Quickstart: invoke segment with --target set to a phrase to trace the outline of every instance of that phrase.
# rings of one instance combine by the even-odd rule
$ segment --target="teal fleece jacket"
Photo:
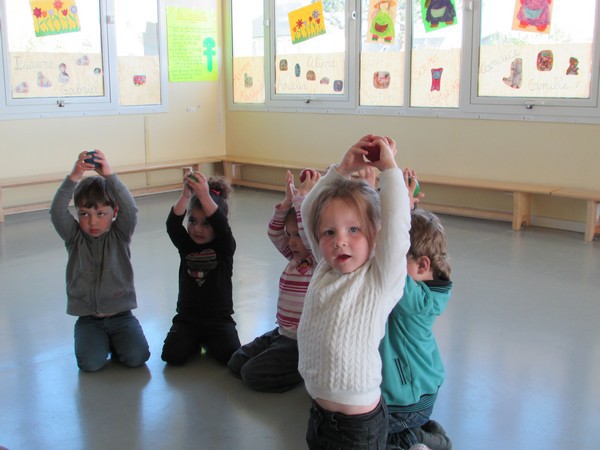
[[[438,390],[445,378],[445,371],[432,329],[435,319],[444,312],[449,300],[452,286],[450,281],[441,280],[422,282],[415,282],[411,277],[407,276],[403,295],[388,317],[385,335],[380,344],[380,352],[382,359],[382,393],[390,411],[418,411],[430,406],[435,402]]]

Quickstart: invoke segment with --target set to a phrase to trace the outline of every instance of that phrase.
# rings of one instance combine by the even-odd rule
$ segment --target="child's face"
[[[80,229],[89,236],[98,237],[109,231],[112,225],[113,219],[116,217],[117,211],[108,205],[96,205],[94,208],[78,207],[77,212]]]
[[[293,214],[289,214],[286,219],[285,226],[285,232],[288,237],[288,244],[293,253],[295,259],[302,260],[306,259],[309,253],[302,240],[298,231],[298,226],[296,216]]]
[[[320,251],[326,262],[339,272],[344,273],[350,273],[361,267],[369,258],[372,250],[365,232],[365,227],[356,212],[340,199],[334,199],[322,210],[318,229],[319,245]]]
[[[197,244],[206,244],[213,241],[215,237],[214,231],[212,227],[207,221],[205,213],[200,208],[192,208],[188,216],[188,220],[187,231],[192,240]]]

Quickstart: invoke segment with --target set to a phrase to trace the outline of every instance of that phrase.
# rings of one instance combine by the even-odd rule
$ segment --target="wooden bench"
[[[418,178],[426,191],[428,185],[465,188],[487,191],[499,191],[508,193],[513,196],[513,205],[512,212],[495,211],[469,207],[434,204],[424,202],[424,206],[436,212],[463,216],[506,221],[511,222],[513,230],[520,230],[523,225],[527,226],[531,225],[531,199],[533,194],[544,195],[549,195],[553,192],[559,190],[561,186],[550,186],[467,178],[423,174],[419,173]],[[283,180],[279,183],[273,183],[244,179],[243,167],[251,166],[298,171],[308,167],[320,170],[326,170],[324,166],[297,163],[280,160],[263,159],[244,156],[236,156],[228,155],[223,160],[224,175],[230,180],[232,185],[236,185],[264,189],[284,191],[285,187]]]
[[[600,219],[599,214],[600,212],[598,207],[600,203],[600,191],[594,190],[564,188],[552,191],[551,196],[581,200],[586,201],[586,220],[584,236],[584,240],[589,242],[594,240],[595,235],[600,234]]]
[[[497,191],[509,193],[513,196],[513,204],[512,213],[475,208],[431,204],[424,202],[427,208],[437,212],[456,215],[506,221],[512,222],[512,230],[520,230],[523,225],[527,226],[531,225],[531,201],[532,195],[550,195],[561,187],[557,186],[529,184],[514,182],[509,182],[438,175],[419,174],[418,178],[419,182],[423,187],[425,193],[427,185],[435,185],[473,189],[487,191]]]
[[[4,207],[3,198],[3,190],[23,187],[36,186],[53,183],[59,183],[63,181],[68,172],[64,172],[34,176],[7,178],[0,180],[0,222],[4,222],[5,215],[10,214],[46,209],[50,207],[50,202],[41,202],[30,204],[7,207]],[[201,165],[207,163],[220,163],[222,159],[219,157],[207,157],[203,158],[195,158],[158,162],[154,162],[139,164],[113,167],[113,171],[120,175],[143,173],[147,173],[155,171],[174,169],[181,169],[184,173],[190,169],[196,171],[200,170]],[[132,195],[136,196],[181,189],[181,183],[167,185],[151,186],[139,188],[131,189]]]
[[[223,165],[224,176],[234,185],[270,190],[285,191],[286,188],[284,178],[281,179],[281,182],[273,183],[245,179],[243,176],[243,167],[248,166],[255,166],[265,168],[281,169],[295,171],[300,171],[306,168],[310,168],[322,171],[326,170],[326,167],[321,165],[310,165],[280,160],[273,160],[248,157],[226,156],[222,159]]]

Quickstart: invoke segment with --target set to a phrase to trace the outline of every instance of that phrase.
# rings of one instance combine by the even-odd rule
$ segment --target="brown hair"
[[[225,215],[228,216],[228,204],[227,199],[229,198],[231,191],[231,187],[227,180],[223,177],[212,177],[208,179],[209,194],[213,200]],[[188,209],[196,208],[202,210],[202,205],[196,195],[193,195],[190,199]]]
[[[379,193],[373,187],[363,180],[351,180],[342,178],[338,178],[335,183],[320,193],[318,197],[314,202],[313,210],[310,213],[311,221],[313,225],[310,231],[315,242],[319,243],[319,230],[321,214],[325,208],[332,200],[337,199],[341,200],[350,208],[355,211],[364,227],[364,231],[370,246],[373,247],[375,242],[376,234],[380,227],[381,221],[381,210]]]
[[[99,205],[104,206],[109,206],[114,209],[117,207],[117,202],[111,187],[102,176],[92,176],[85,178],[79,182],[74,191],[74,203],[76,207],[91,208],[95,208]]]
[[[411,212],[410,247],[408,255],[418,259],[421,255],[429,257],[434,280],[450,280],[451,271],[450,260],[447,250],[447,242],[444,228],[439,219],[435,214],[429,211],[421,209],[416,209]]]

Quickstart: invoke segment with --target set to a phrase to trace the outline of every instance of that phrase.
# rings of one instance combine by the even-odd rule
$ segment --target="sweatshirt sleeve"
[[[385,292],[392,292],[396,300],[402,296],[406,279],[407,269],[406,256],[410,247],[410,207],[408,193],[401,170],[396,168],[383,171],[380,175],[381,227],[378,233],[375,248],[375,254],[373,260],[373,276],[378,278],[377,282],[382,286]]]
[[[79,229],[78,221],[73,216],[69,210],[69,204],[72,198],[76,183],[65,177],[54,196],[50,209],[50,213],[51,221],[55,229],[61,238],[68,244],[74,239]]]
[[[106,182],[112,187],[118,206],[118,213],[113,225],[117,232],[119,233],[128,241],[130,240],[137,223],[137,216],[138,210],[135,201],[133,197],[127,188],[116,174],[112,174],[106,177]]]
[[[273,214],[268,224],[268,228],[267,230],[269,238],[275,247],[287,260],[292,260],[293,254],[289,246],[289,240],[285,233],[285,222],[289,209],[283,208],[281,204],[277,204],[274,209]]]

